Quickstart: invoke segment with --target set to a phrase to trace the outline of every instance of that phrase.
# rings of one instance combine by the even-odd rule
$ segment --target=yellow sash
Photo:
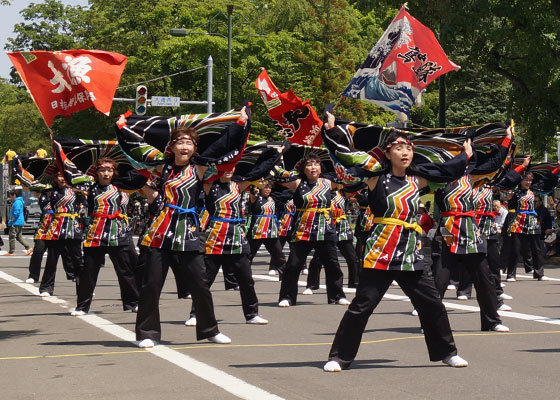
[[[422,228],[416,223],[412,223],[412,224],[402,220],[394,218],[389,218],[375,217],[373,220],[374,224],[378,224],[393,225],[403,226],[404,228],[409,230],[413,230],[420,234],[422,234]]]
[[[305,208],[303,209],[296,209],[296,211],[301,212],[316,212],[323,213],[323,214],[326,219],[330,219],[330,212],[329,214],[330,208]]]
[[[79,216],[79,214],[75,213],[69,213],[62,212],[58,213],[54,213],[54,216],[59,217],[68,217],[73,219]]]

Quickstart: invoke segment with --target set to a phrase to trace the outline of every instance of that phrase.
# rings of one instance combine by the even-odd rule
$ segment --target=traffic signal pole
[[[182,105],[207,105],[207,113],[212,113],[214,103],[213,98],[213,57],[209,55],[207,63],[207,100],[201,101],[184,101],[182,99],[179,103]],[[114,97],[113,101],[119,102],[123,102],[136,103],[138,99],[134,98],[128,98]],[[151,100],[146,98],[146,106],[151,105]],[[136,91],[140,87],[144,85],[138,85]]]

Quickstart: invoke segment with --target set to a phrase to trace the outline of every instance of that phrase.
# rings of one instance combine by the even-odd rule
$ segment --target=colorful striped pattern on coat
[[[257,194],[255,203],[250,203],[250,223],[248,232],[248,236],[253,239],[274,239],[278,238],[278,224],[276,214],[275,201],[271,196],[265,197]]]
[[[340,191],[336,191],[333,197],[331,202],[331,206],[332,214],[334,219],[338,237],[339,241],[353,240],[353,235],[352,231],[348,217],[348,200]]]
[[[50,199],[51,207],[54,213],[51,224],[49,226],[47,231],[44,236],[44,240],[51,240],[82,239],[83,227],[77,217],[79,203],[81,203],[81,195],[78,196],[73,189],[67,187],[61,189],[59,188],[53,189],[50,195]]]
[[[493,195],[492,188],[486,185],[481,187],[473,189],[473,199],[475,210],[475,222],[479,229],[480,233],[487,238],[492,234],[497,233],[495,226],[494,218],[492,214],[493,210]]]
[[[522,190],[521,189],[514,191],[513,196],[510,201],[510,204],[516,204],[515,210],[516,214],[509,227],[508,231],[509,233],[528,234],[540,234],[541,232],[534,206],[535,196],[533,190]],[[524,213],[520,213],[520,211],[527,212],[532,212],[536,214]]]
[[[38,201],[42,214],[40,226],[34,236],[34,240],[45,240],[45,236],[52,221],[53,217],[53,213],[50,201],[50,197],[46,191],[42,191],[40,195]]]
[[[248,242],[243,229],[243,223],[220,220],[212,218],[232,219],[233,220],[242,218],[240,201],[241,197],[239,186],[236,182],[223,182],[215,181],[207,197],[207,209],[210,216],[206,233],[205,254],[249,254]]]
[[[84,247],[98,247],[117,246],[125,244],[124,239],[126,232],[126,224],[122,217],[109,218],[105,216],[115,215],[117,212],[122,213],[122,196],[118,188],[114,185],[103,186],[96,184],[89,188],[88,203],[88,208],[91,221],[84,243]],[[92,214],[100,214],[104,216],[95,216]]]
[[[373,228],[365,244],[363,268],[369,268],[383,270],[391,270],[412,271],[424,269],[424,261],[421,252],[421,243],[417,232],[399,225],[376,223]],[[398,219],[411,224],[417,222],[417,214],[419,202],[419,191],[416,178],[412,176],[396,177],[390,174],[385,174],[379,178],[376,186],[368,195],[369,205],[376,217]]]
[[[332,217],[330,208],[332,195],[329,181],[323,178],[319,178],[315,183],[310,183],[306,180],[302,179],[294,194],[294,203],[296,207],[296,213],[294,217],[292,236],[290,240],[294,242],[303,241],[311,241],[336,240],[336,231]],[[318,209],[325,209],[321,212],[314,211]]]
[[[169,204],[186,209],[195,209],[197,199],[202,188],[202,183],[197,176],[195,167],[190,164],[181,168],[175,168],[176,172],[171,171],[165,181],[160,185],[162,198],[162,208],[152,221],[141,242],[145,246],[177,251],[201,251],[201,245],[199,239],[199,229],[196,222],[196,214],[188,213],[182,213],[177,210],[165,205]],[[166,176],[165,170],[173,167],[167,163],[161,176]]]
[[[486,253],[486,243],[480,233],[477,225],[473,216],[442,216],[439,226],[439,229],[451,253],[460,254]],[[440,208],[440,212],[462,213],[469,212],[474,214],[473,193],[473,189],[470,176],[466,175],[461,178],[447,185],[442,189],[438,189],[435,193],[435,198],[436,202]]]
[[[284,236],[288,236],[295,213],[295,206],[292,198],[284,204],[284,209],[281,213],[281,218],[279,223],[279,227],[278,236],[280,237]]]

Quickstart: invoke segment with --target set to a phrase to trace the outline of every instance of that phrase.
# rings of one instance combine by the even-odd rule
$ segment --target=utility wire
[[[196,67],[192,69],[187,70],[168,75],[166,75],[152,79],[131,84],[129,85],[121,86],[117,87],[117,89],[121,89],[139,85],[142,84],[170,77],[194,71],[201,69],[207,68],[207,66],[199,66],[201,67]]]

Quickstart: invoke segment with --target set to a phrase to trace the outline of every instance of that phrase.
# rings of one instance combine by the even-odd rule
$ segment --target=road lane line
[[[523,320],[549,324],[560,325],[560,319],[520,313],[509,311],[498,311],[499,315],[501,316]],[[475,312],[479,312],[481,308],[477,307],[443,301],[446,308]],[[386,293],[383,298],[394,300],[406,301],[410,302],[410,300],[407,296],[401,295],[397,295]],[[265,275],[253,275],[253,279],[257,279],[271,281],[278,281],[278,278]],[[352,288],[344,288],[344,293],[355,293],[356,289]],[[302,281],[298,281],[298,285],[305,288],[308,282]],[[326,285],[320,285],[320,289],[326,289]]]
[[[162,345],[159,345],[151,349],[144,350],[169,362],[214,385],[240,398],[250,400],[283,400],[282,398],[257,387],[216,368]],[[80,317],[68,317],[79,319],[120,339],[135,344],[136,339],[134,332],[128,330],[107,320],[92,314],[88,314]],[[12,276],[0,270],[0,278],[5,280],[35,295],[39,294],[38,289],[31,284],[27,284],[18,278]],[[54,304],[69,306],[68,302],[55,296],[42,298],[43,299]]]

